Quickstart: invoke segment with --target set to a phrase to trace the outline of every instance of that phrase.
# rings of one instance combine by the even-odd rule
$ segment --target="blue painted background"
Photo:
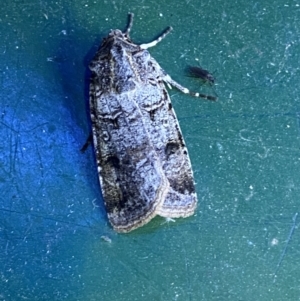
[[[1,70],[0,133],[0,300],[113,300],[117,301],[188,300],[298,300],[300,293],[299,245],[300,239],[298,214],[300,206],[300,142],[299,67],[300,7],[297,1],[258,2],[213,0],[209,1],[102,1],[15,1],[0,5],[0,66]],[[116,234],[108,224],[98,181],[92,147],[81,155],[80,150],[90,131],[87,104],[88,75],[87,66],[103,37],[113,28],[125,29],[129,10],[136,15],[131,35],[136,44],[149,42],[171,24],[174,31],[150,52],[174,79],[195,91],[212,94],[211,88],[203,86],[184,72],[187,65],[198,65],[215,72],[219,101],[214,103],[192,98],[173,89],[170,93],[191,156],[199,198],[199,206],[194,217],[170,222],[158,217],[145,226],[127,235]],[[101,236],[109,238],[111,242],[105,241]]]

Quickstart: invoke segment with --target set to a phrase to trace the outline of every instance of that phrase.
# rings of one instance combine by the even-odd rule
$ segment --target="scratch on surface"
[[[187,254],[186,249],[184,244],[183,246],[184,255],[185,265],[185,269],[187,281],[188,291],[187,289],[187,294],[189,298],[190,301],[192,300],[192,292],[191,283],[190,274],[187,258]]]
[[[18,158],[18,149],[20,141],[20,136],[21,135],[17,134],[15,140],[14,138],[11,134],[10,137],[10,149],[11,151],[9,155],[10,159],[10,172],[11,174],[16,172],[16,165]]]
[[[293,42],[289,43],[287,43],[284,50],[281,61],[280,61],[278,65],[278,69],[275,75],[270,81],[272,83],[273,83],[279,74],[282,73],[283,70],[285,66],[286,62],[288,59],[289,55],[288,51],[289,49],[293,44]]]
[[[41,179],[43,179],[43,182],[41,186],[43,186],[44,182],[44,168],[42,160],[42,157],[39,151],[39,149],[36,143],[35,146],[37,154],[39,161],[39,168],[41,172]]]
[[[245,200],[248,201],[253,198],[254,194],[255,196],[254,188],[251,184],[249,188],[250,190],[249,194],[245,197]]]
[[[30,224],[28,228],[26,230],[24,234],[23,242],[25,242],[32,227],[32,222],[30,222]]]
[[[293,224],[290,230],[287,241],[284,248],[277,265],[274,274],[273,283],[275,283],[277,277],[277,273],[286,254],[287,247],[290,241],[296,226],[296,221],[298,213],[296,213],[293,218]]]
[[[8,239],[6,244],[5,251],[5,255],[8,255],[8,249],[9,241]]]
[[[256,154],[262,159],[263,159],[267,158],[269,153],[270,149],[269,149],[264,146],[262,146],[264,150],[264,153],[262,154],[258,154],[260,153]]]
[[[291,46],[293,44],[289,43],[288,43],[285,48],[282,58],[282,60],[280,61],[278,70],[276,74],[277,75],[282,72],[283,67],[284,68],[286,60],[287,60],[288,56],[288,50]]]
[[[242,133],[247,131],[246,129],[242,129],[239,133],[239,136],[241,140],[246,141],[250,143],[260,144],[258,145],[263,149],[263,153],[262,154],[258,153],[257,154],[258,157],[262,159],[264,159],[268,157],[269,153],[271,148],[268,148],[265,146],[261,137],[258,137],[258,139],[253,139],[245,138]]]
[[[242,133],[244,132],[248,132],[247,131],[246,129],[242,129],[241,131],[240,129],[239,135],[240,139],[248,142],[258,142],[256,140],[252,139],[245,138]]]
[[[97,199],[96,198],[92,200],[93,210],[94,210],[98,207],[99,207],[96,203]]]

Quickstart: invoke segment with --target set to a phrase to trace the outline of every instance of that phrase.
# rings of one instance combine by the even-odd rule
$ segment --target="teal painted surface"
[[[0,300],[183,300],[298,300],[300,294],[299,247],[300,239],[299,226],[300,218],[293,220],[300,207],[299,70],[299,5],[295,1],[268,3],[209,1],[141,1],[12,1],[0,7],[1,37],[0,182]],[[173,89],[170,94],[188,146],[196,179],[200,204],[194,217],[171,222],[158,217],[142,228],[127,235],[115,234],[108,224],[98,182],[92,148],[82,155],[79,151],[90,131],[87,111],[87,65],[103,37],[113,28],[125,29],[128,11],[136,13],[131,37],[138,43],[150,41],[171,24],[175,30],[150,52],[175,80],[196,91],[211,93],[210,87],[201,87],[197,80],[187,77],[184,71],[187,65],[200,65],[211,71],[216,71],[218,103],[210,103],[184,95]],[[101,236],[110,237],[111,243],[104,241]]]

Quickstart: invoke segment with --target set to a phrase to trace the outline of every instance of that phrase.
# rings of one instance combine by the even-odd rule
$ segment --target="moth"
[[[189,157],[176,115],[174,111],[165,85],[172,86],[185,93],[215,101],[213,96],[191,92],[173,80],[150,55],[147,49],[156,45],[173,29],[169,26],[160,37],[149,43],[139,45],[132,42],[129,35],[133,20],[133,14],[129,14],[129,21],[126,31],[112,30],[103,40],[95,56],[89,66],[91,71],[90,88],[90,110],[92,125],[92,133],[100,183],[108,218],[114,229],[118,232],[129,232],[147,223],[157,215],[168,218],[188,217],[194,213],[197,203],[193,174]]]

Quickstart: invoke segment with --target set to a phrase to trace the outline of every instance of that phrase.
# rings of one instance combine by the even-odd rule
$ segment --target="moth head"
[[[110,38],[114,40],[118,40],[127,41],[131,43],[131,41],[128,34],[125,31],[125,33],[118,29],[114,30],[111,30],[110,34],[109,32],[108,38]]]

